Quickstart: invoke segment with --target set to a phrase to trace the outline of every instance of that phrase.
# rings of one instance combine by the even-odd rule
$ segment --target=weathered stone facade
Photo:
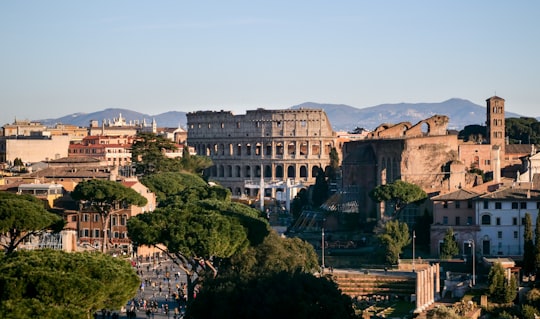
[[[209,171],[210,178],[230,189],[234,196],[248,195],[254,196],[259,190],[246,187],[246,180],[252,179],[258,182],[262,177],[268,181],[284,181],[288,179],[308,185],[314,183],[319,168],[325,169],[330,163],[329,155],[332,148],[336,146],[336,136],[324,111],[312,109],[282,110],[272,110],[259,109],[247,111],[245,115],[235,115],[229,111],[200,111],[187,114],[188,136],[188,144],[194,147],[197,154],[208,156],[213,160],[214,165]]]
[[[376,186],[392,182],[399,179],[420,186],[428,193],[439,192],[444,189],[453,189],[465,184],[465,167],[458,162],[458,141],[456,135],[448,135],[446,128],[449,120],[446,116],[436,115],[413,126],[406,123],[401,123],[393,126],[383,125],[376,129],[369,139],[344,143],[342,168],[343,174],[343,184],[350,189],[358,190],[360,209],[365,219],[381,219],[380,207],[370,200],[368,193]]]

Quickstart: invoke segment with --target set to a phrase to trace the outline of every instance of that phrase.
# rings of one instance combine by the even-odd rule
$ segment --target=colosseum
[[[330,151],[335,145],[337,139],[325,112],[317,109],[298,109],[276,110],[257,109],[249,111],[244,115],[235,115],[229,111],[200,111],[187,113],[188,144],[194,147],[198,155],[209,156],[215,165],[207,171],[210,178],[231,190],[233,196],[256,196],[259,190],[260,181],[277,184],[286,182],[290,185],[309,185],[314,183],[319,168],[326,169],[330,162]],[[274,197],[279,188],[265,188],[265,195]]]

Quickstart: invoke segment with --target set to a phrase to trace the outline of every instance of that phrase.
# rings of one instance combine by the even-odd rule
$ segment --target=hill
[[[447,115],[449,118],[449,129],[461,130],[464,126],[472,124],[485,125],[486,117],[486,108],[463,99],[454,98],[443,102],[437,103],[411,103],[383,104],[371,107],[359,108],[341,104],[321,104],[309,102],[291,107],[294,109],[303,108],[316,108],[325,110],[332,124],[334,130],[341,130],[350,131],[357,127],[361,127],[371,130],[384,123],[390,123],[395,124],[401,122],[410,122],[413,124],[437,114],[440,115]],[[517,113],[506,112],[506,117],[520,117]]]
[[[91,120],[98,120],[100,125],[101,125],[104,120],[106,121],[118,118],[120,114],[125,118],[127,123],[134,121],[140,122],[144,120],[150,124],[154,118],[155,119],[159,127],[186,127],[186,113],[184,112],[172,111],[156,115],[150,115],[120,108],[109,108],[104,110],[91,113],[74,113],[60,118],[39,120],[39,121],[45,125],[52,126],[57,123],[77,125],[83,127],[88,127]]]
[[[343,130],[350,131],[358,127],[365,128],[371,130],[383,123],[411,122],[413,124],[437,114],[448,116],[450,121],[448,129],[460,130],[467,125],[474,124],[485,125],[486,117],[486,111],[485,106],[481,106],[464,99],[453,98],[439,103],[410,103],[384,104],[363,108],[359,108],[342,104],[324,104],[308,102],[290,107],[291,109],[310,108],[323,109],[327,114],[335,131]],[[149,124],[155,118],[159,127],[186,127],[187,121],[185,112],[173,111],[155,115],[150,115],[119,108],[111,108],[91,113],[74,113],[60,118],[40,120],[43,124],[52,126],[57,123],[70,124],[87,127],[91,120],[98,120],[100,124],[105,120],[112,120],[121,114],[127,122],[144,120]],[[520,117],[521,115],[515,113],[507,112],[505,117]]]

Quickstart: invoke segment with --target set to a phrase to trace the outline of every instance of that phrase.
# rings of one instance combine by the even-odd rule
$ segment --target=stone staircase
[[[331,272],[329,275],[338,286],[344,294],[354,297],[370,295],[391,295],[400,296],[408,298],[416,292],[416,277],[408,273],[387,271],[389,272],[379,271],[366,271],[362,272],[356,271],[340,271]]]

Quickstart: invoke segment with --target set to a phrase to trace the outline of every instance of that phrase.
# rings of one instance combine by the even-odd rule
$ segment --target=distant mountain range
[[[323,104],[308,102],[290,107],[290,109],[309,108],[322,109],[326,112],[335,131],[350,131],[358,127],[372,130],[381,124],[386,123],[395,124],[401,122],[409,122],[413,124],[437,114],[449,116],[449,129],[460,130],[467,125],[476,124],[485,126],[486,116],[486,108],[463,99],[454,98],[440,103],[410,103],[384,104],[363,108],[359,108],[342,104]],[[43,124],[52,126],[57,123],[70,124],[87,127],[91,120],[97,120],[101,124],[103,120],[107,121],[117,118],[121,115],[127,122],[144,120],[148,123],[155,119],[159,127],[186,127],[186,112],[172,111],[155,115],[150,115],[119,108],[111,108],[91,113],[77,113],[54,119],[38,120]],[[522,117],[517,113],[506,112],[506,117]]]

